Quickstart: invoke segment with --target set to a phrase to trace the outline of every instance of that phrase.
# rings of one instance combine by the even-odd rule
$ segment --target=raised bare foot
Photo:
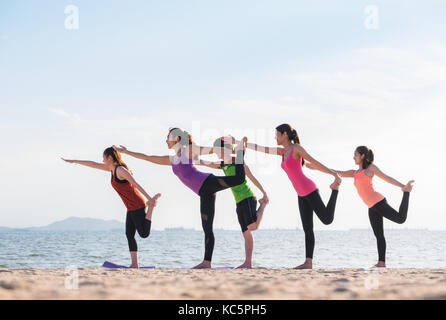
[[[250,262],[246,262],[246,261],[241,265],[236,268],[237,269],[252,269],[252,264]]]
[[[147,203],[148,207],[147,208],[146,219],[151,221],[152,220],[152,216],[153,210],[156,205],[157,199],[162,196],[160,195],[162,194],[158,193],[152,198],[152,201],[148,201]]]
[[[415,182],[414,180],[410,180],[402,189],[403,192],[411,192],[413,187],[413,185],[411,185]]]
[[[266,206],[268,203],[268,199],[265,199],[263,198],[259,200],[260,205],[257,211],[257,219],[256,224],[257,230],[260,226],[260,224],[262,220],[264,211]]]
[[[209,261],[203,261],[203,262],[199,264],[192,268],[193,269],[210,269],[211,267],[211,262]]]
[[[334,190],[339,190],[340,183],[333,182],[330,186],[331,189]]]

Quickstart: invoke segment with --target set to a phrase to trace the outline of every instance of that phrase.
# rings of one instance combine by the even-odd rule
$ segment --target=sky
[[[216,137],[230,133],[237,137],[248,136],[249,141],[274,147],[275,126],[287,122],[297,129],[303,146],[314,158],[333,169],[354,169],[353,152],[358,145],[368,145],[375,153],[375,163],[383,172],[404,183],[412,179],[416,180],[411,196],[408,219],[403,226],[386,221],[385,228],[446,229],[446,214],[443,203],[445,174],[440,161],[446,158],[442,129],[446,118],[446,24],[444,20],[445,1],[388,1],[357,0],[304,2],[291,0],[265,1],[85,1],[18,0],[0,3],[0,132],[2,148],[0,160],[0,226],[19,227],[41,226],[73,216],[124,221],[126,212],[121,200],[111,186],[109,173],[63,162],[59,157],[101,161],[103,149],[114,144],[123,144],[131,150],[154,155],[170,154],[165,142],[169,127],[178,126],[192,133],[195,142],[209,146]],[[124,156],[136,179],[150,194],[163,193],[153,216],[153,228],[180,227],[200,229],[199,197],[181,183],[171,169]],[[266,209],[261,228],[301,228],[296,192],[280,166],[280,157],[247,151],[246,161],[269,195],[270,203]],[[315,218],[315,230],[344,230],[369,227],[367,208],[358,196],[351,179],[345,178],[341,187],[334,223],[326,227]],[[218,193],[214,228],[239,229],[232,193],[228,190]],[[373,186],[397,209],[402,197],[401,190],[375,177]],[[332,176],[305,169],[305,174],[315,181],[324,200],[328,201]],[[78,19],[68,10],[69,6],[76,6]],[[223,175],[222,171],[203,168],[207,172]],[[250,183],[259,200],[262,194]]]

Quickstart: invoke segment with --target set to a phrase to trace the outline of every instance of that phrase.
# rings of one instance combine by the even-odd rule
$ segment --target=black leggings
[[[127,212],[126,221],[126,236],[128,241],[129,251],[134,252],[132,251],[137,251],[137,244],[135,238],[135,234],[137,230],[141,238],[146,238],[149,236],[151,228],[151,221],[144,218],[146,217],[145,208],[142,208],[137,210]]]
[[[333,222],[338,190],[332,190],[332,192],[327,206],[325,206],[321,198],[318,190],[315,191],[306,196],[302,197],[298,196],[298,201],[299,207],[303,228],[305,235],[305,240],[306,258],[313,258],[314,247],[315,245],[315,240],[313,228],[313,210],[324,225],[328,225]]]
[[[205,234],[205,251],[204,260],[211,261],[214,247],[215,240],[213,232],[213,223],[215,212],[215,208],[216,192],[217,192],[242,184],[245,180],[245,171],[243,161],[243,152],[241,149],[237,154],[235,169],[235,176],[216,176],[212,174],[208,176],[199,190],[200,200],[200,210],[203,230]]]
[[[386,245],[386,241],[384,236],[383,221],[383,217],[388,219],[399,224],[401,224],[405,222],[407,218],[408,207],[409,203],[409,192],[404,192],[402,201],[398,212],[395,210],[388,204],[386,199],[384,199],[373,206],[374,207],[369,208],[369,217],[372,228],[377,240],[377,244],[379,260],[385,262]]]

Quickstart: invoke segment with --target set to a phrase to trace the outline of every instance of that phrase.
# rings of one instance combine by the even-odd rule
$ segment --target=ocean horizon
[[[20,231],[15,230],[0,232],[0,268],[25,269],[31,268],[42,269],[77,267],[101,267],[104,261],[111,261],[118,264],[129,265],[130,261],[126,237],[123,229],[105,231],[64,231],[44,230]],[[137,236],[140,266],[155,266],[159,268],[189,268],[202,261],[204,252],[204,236],[203,231],[181,228],[168,228],[163,231],[153,230],[148,238],[142,239]],[[314,255],[314,268],[369,268],[377,262],[376,240],[371,229],[354,229],[350,230],[315,230],[316,245]],[[395,268],[445,268],[446,231],[399,229],[385,229],[387,244],[387,266]],[[301,229],[271,229],[254,231],[253,268],[287,268],[294,267],[302,263],[305,257],[304,234]],[[214,230],[215,238],[215,246],[213,256],[213,266],[236,267],[244,262],[244,241],[241,231],[216,229]]]

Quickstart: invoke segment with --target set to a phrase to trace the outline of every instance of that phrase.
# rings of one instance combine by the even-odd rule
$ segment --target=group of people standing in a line
[[[126,224],[126,234],[132,262],[131,268],[138,268],[136,232],[143,238],[149,237],[153,210],[161,194],[157,194],[152,197],[136,182],[131,171],[121,158],[121,153],[157,164],[171,166],[174,174],[189,188],[200,197],[200,210],[203,230],[205,235],[205,247],[204,260],[193,268],[211,268],[211,263],[214,245],[213,223],[215,211],[216,192],[230,188],[236,201],[236,211],[245,241],[246,258],[244,263],[238,268],[252,268],[253,238],[251,232],[259,228],[265,208],[269,202],[268,196],[260,182],[256,179],[244,160],[246,148],[282,157],[281,167],[285,171],[298,195],[298,204],[305,236],[305,248],[306,260],[295,269],[311,269],[315,242],[313,227],[313,211],[323,223],[328,225],[333,222],[341,178],[354,178],[354,184],[361,198],[367,206],[371,225],[377,240],[378,254],[379,258],[376,267],[385,267],[386,240],[384,236],[383,217],[400,224],[404,223],[407,217],[409,197],[414,181],[403,184],[383,173],[374,163],[374,155],[371,149],[364,146],[357,147],[354,153],[354,160],[359,169],[343,171],[328,168],[314,158],[302,147],[296,130],[286,123],[276,127],[276,139],[278,147],[264,147],[247,141],[246,137],[239,141],[230,136],[217,138],[211,147],[200,146],[193,142],[191,135],[178,128],[170,128],[166,141],[168,148],[175,151],[175,156],[153,156],[130,151],[123,146],[108,147],[103,153],[103,163],[62,159],[67,162],[79,164],[106,171],[111,172],[111,183],[122,199],[127,209]],[[394,210],[387,202],[385,197],[373,189],[372,180],[374,175],[393,185],[400,187],[403,192],[403,198],[398,211]],[[310,169],[319,170],[334,177],[334,181],[330,186],[332,191],[326,206],[319,194],[316,184],[303,173],[304,166]],[[223,170],[224,175],[218,176],[197,170],[195,164]],[[263,194],[258,207],[256,196],[247,184],[246,175]],[[200,159],[200,155],[208,155],[214,152],[221,161],[211,162]]]

